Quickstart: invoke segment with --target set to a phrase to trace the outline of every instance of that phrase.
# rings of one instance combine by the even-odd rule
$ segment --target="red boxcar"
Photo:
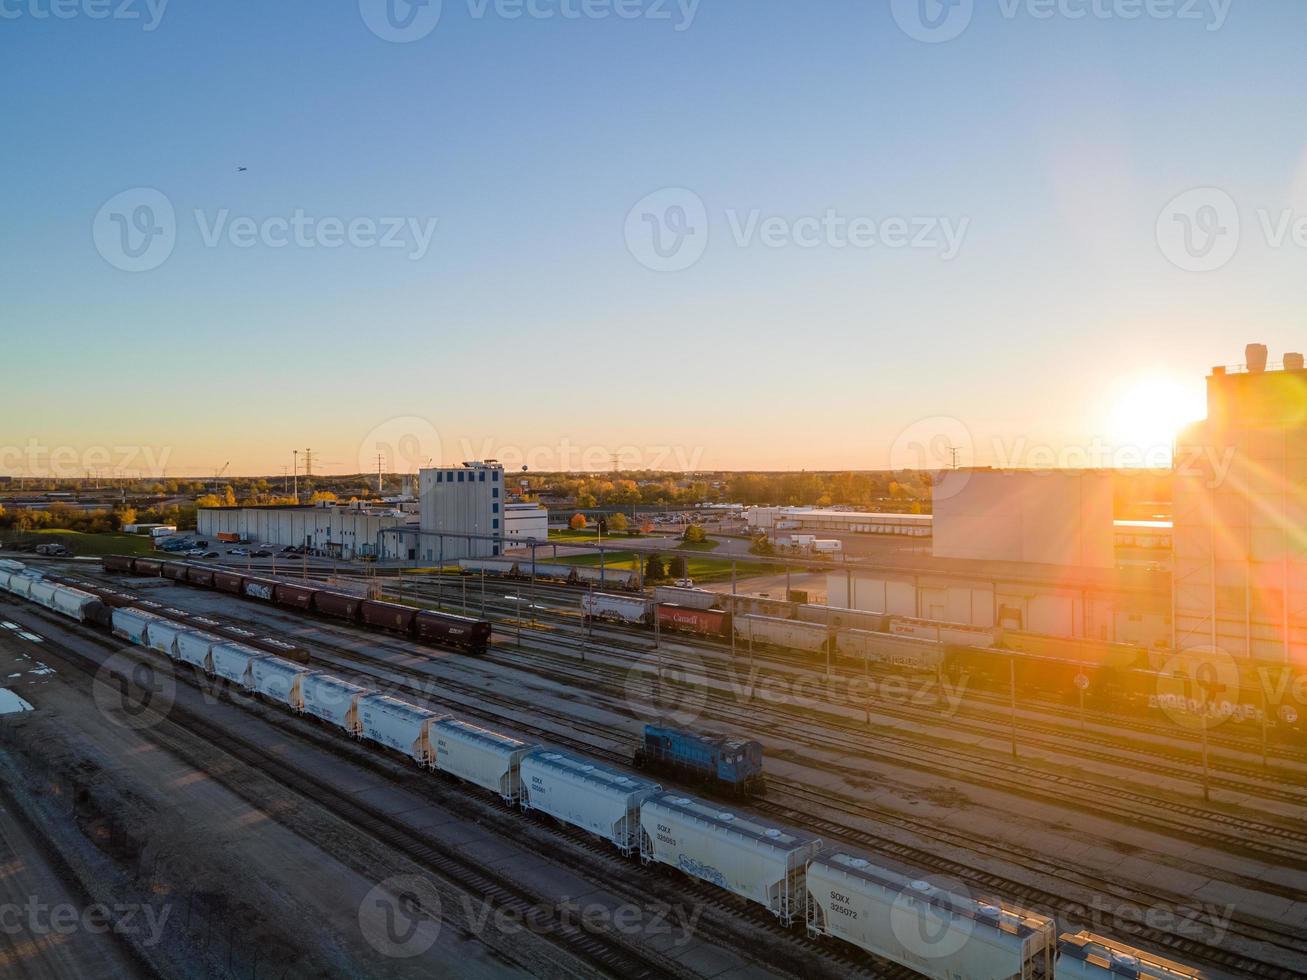
[[[163,564],[162,560],[146,558],[136,558],[133,564],[135,574],[141,576],[157,576],[161,574]]]
[[[235,594],[243,594],[243,588],[244,576],[237,573],[221,571],[216,571],[214,577],[214,585],[219,590]]]
[[[484,653],[490,639],[492,628],[490,623],[467,617],[424,610],[417,613],[416,632],[418,639],[425,642],[452,645],[476,653]]]
[[[363,600],[351,595],[322,590],[317,592],[313,599],[313,610],[319,614],[356,622],[358,618],[360,604]]]
[[[730,630],[730,613],[719,610],[707,610],[666,603],[658,604],[657,611],[659,629],[683,631],[714,637],[728,637]]]
[[[185,582],[187,577],[187,567],[184,563],[176,562],[164,562],[162,569],[162,576],[174,581]]]
[[[372,600],[364,600],[359,603],[363,623],[396,632],[411,633],[417,610],[403,605]]]
[[[307,611],[313,608],[314,597],[320,590],[303,586],[281,583],[276,583],[273,597],[276,604]]]

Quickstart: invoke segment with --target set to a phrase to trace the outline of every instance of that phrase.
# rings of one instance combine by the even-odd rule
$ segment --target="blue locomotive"
[[[635,751],[633,761],[636,768],[665,774],[689,783],[737,796],[763,796],[765,791],[762,745],[757,741],[740,739],[723,735],[708,735],[648,723],[643,730],[643,741]]]

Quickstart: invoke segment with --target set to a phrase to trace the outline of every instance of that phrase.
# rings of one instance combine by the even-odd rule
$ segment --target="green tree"
[[[683,540],[687,543],[703,543],[708,539],[704,529],[701,525],[691,524],[686,529],[683,536]]]
[[[757,537],[753,540],[749,549],[750,553],[762,556],[770,556],[774,554],[774,548],[765,534]]]
[[[606,519],[608,530],[611,532],[624,532],[628,530],[629,523],[626,517],[623,513],[618,512],[611,515]]]
[[[668,576],[674,579],[681,579],[687,577],[687,567],[685,558],[680,556],[674,556],[668,561],[667,572]]]
[[[662,556],[654,552],[648,556],[645,562],[645,578],[650,581],[655,581],[660,580],[666,577],[666,570]]]

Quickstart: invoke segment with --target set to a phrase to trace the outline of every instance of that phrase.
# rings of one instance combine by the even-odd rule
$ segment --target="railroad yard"
[[[402,584],[406,602],[490,620],[495,629],[488,652],[474,656],[180,582],[105,572],[98,564],[47,562],[41,570],[77,585],[120,592],[146,607],[288,639],[308,652],[313,669],[492,729],[627,770],[645,722],[664,721],[761,740],[766,758],[766,797],[721,805],[770,825],[802,829],[835,848],[871,854],[915,881],[1052,915],[1059,933],[1093,932],[1187,965],[1206,977],[1295,977],[1307,972],[1307,749],[1272,742],[1265,758],[1253,732],[1218,726],[1208,744],[1209,800],[1204,801],[1202,752],[1195,732],[1044,703],[1009,705],[1008,698],[876,665],[858,669],[795,651],[736,648],[727,643],[583,620],[580,588],[462,576],[414,577]],[[133,928],[62,938],[48,929],[8,934],[4,962],[38,960],[45,976],[76,976],[89,957],[121,957],[170,976],[420,976],[458,971],[469,976],[914,976],[918,973],[832,939],[820,939],[713,885],[623,855],[610,844],[542,815],[526,816],[476,787],[417,770],[409,759],[334,735],[328,728],[9,594],[0,592],[0,655],[12,690],[35,710],[0,716],[4,753],[3,841],[39,833],[53,857],[49,868],[24,868],[53,903],[132,905]]]

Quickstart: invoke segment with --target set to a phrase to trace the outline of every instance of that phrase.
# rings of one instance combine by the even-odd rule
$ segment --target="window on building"
[[[458,474],[458,482],[464,482],[464,476],[466,475],[461,470]]]
[[[492,497],[497,499],[499,496],[499,488],[495,486],[492,490]]]
[[[498,482],[500,473],[498,471],[494,471],[492,475],[492,479],[494,482]]]
[[[485,482],[485,472],[483,469],[479,474],[479,482]]]
[[[492,521],[492,529],[498,529],[500,523],[498,518],[494,518]]]

